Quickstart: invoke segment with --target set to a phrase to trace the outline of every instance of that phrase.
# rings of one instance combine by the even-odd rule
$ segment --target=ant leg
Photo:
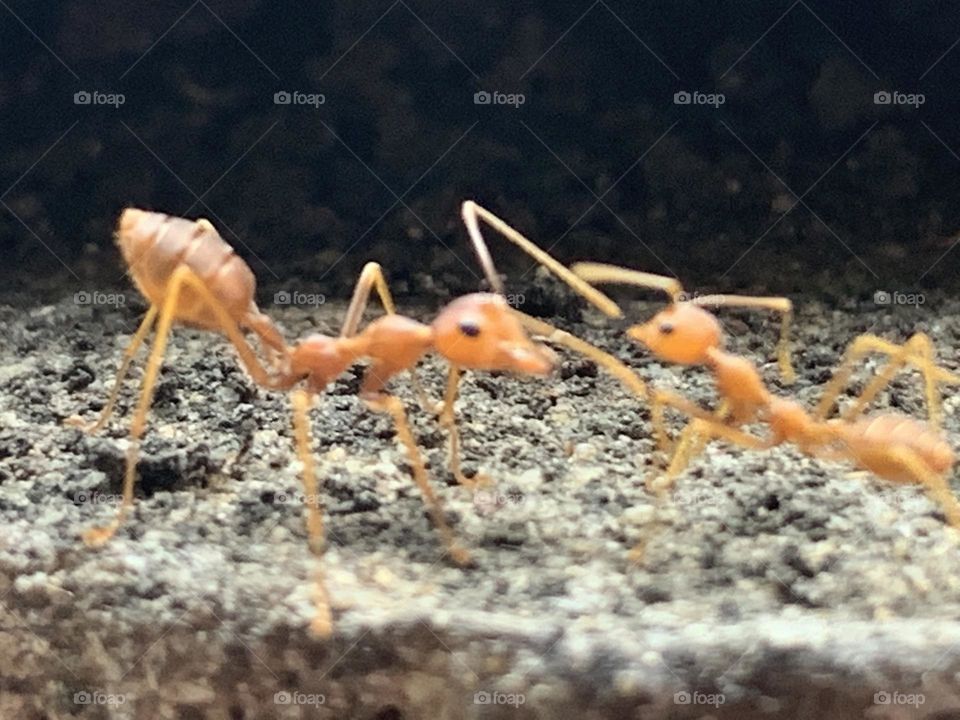
[[[710,439],[709,435],[702,432],[703,425],[695,419],[684,427],[676,444],[667,467],[661,477],[648,479],[646,485],[648,490],[657,494],[661,494],[673,486],[678,476],[688,467],[691,460],[702,452]],[[722,401],[715,412],[710,418],[711,422],[721,424],[725,427],[731,427],[725,423],[729,414],[729,408],[726,401]],[[653,402],[660,415],[660,422],[663,423],[664,408],[668,403],[662,398],[655,397]]]
[[[924,375],[926,400],[931,425],[938,429],[941,416],[939,396],[936,387],[937,383],[960,384],[960,377],[934,364],[935,350],[928,336],[918,332],[901,345],[892,343],[874,335],[865,334],[857,337],[850,343],[834,376],[824,389],[822,398],[813,415],[820,419],[826,418],[836,402],[840,392],[848,382],[854,367],[867,353],[874,352],[885,354],[890,358],[888,362],[867,386],[851,407],[841,416],[848,421],[858,416],[904,365],[909,364],[919,368]]]
[[[692,456],[699,452],[710,439],[717,437],[746,448],[759,450],[772,448],[775,443],[772,439],[759,438],[729,425],[724,422],[728,408],[723,405],[713,413],[677,394],[667,391],[655,390],[653,402],[659,405],[672,408],[689,416],[694,420],[684,430],[664,477],[648,483],[648,488],[660,493],[672,486],[678,474],[686,468]]]
[[[323,520],[320,507],[315,461],[311,448],[310,435],[309,411],[312,405],[313,396],[301,388],[291,393],[291,402],[293,413],[294,434],[297,454],[302,466],[302,482],[305,495],[305,503],[307,510],[307,520],[306,524],[310,549],[315,555],[323,554],[325,543],[324,539]]]
[[[453,532],[446,521],[441,502],[430,484],[426,469],[408,421],[404,407],[398,398],[385,393],[367,393],[362,398],[373,411],[389,413],[392,417],[397,431],[398,437],[405,448],[412,468],[414,477],[425,503],[447,551],[458,565],[465,566],[470,563],[470,556],[467,550],[458,546]]]
[[[104,544],[116,533],[134,503],[134,488],[140,441],[144,431],[147,412],[152,402],[154,388],[173,322],[182,285],[180,268],[174,274],[166,297],[159,312],[156,335],[147,364],[142,384],[141,394],[131,424],[125,466],[121,504],[114,519],[109,525],[89,529],[83,535],[84,543],[92,547],[98,547]]]
[[[654,393],[651,403],[651,419],[657,444],[657,448],[659,452],[666,453],[673,451],[675,443],[668,435],[665,414],[665,405],[660,401],[657,393]],[[681,435],[687,431],[686,427]]]
[[[114,521],[107,526],[89,529],[84,535],[84,541],[87,545],[95,547],[105,544],[116,532],[134,503],[134,488],[140,441],[145,429],[146,417],[152,401],[154,389],[183,288],[188,285],[210,306],[250,372],[256,381],[268,387],[271,381],[243,337],[237,325],[199,277],[189,267],[181,266],[174,271],[169,282],[166,296],[159,311],[156,333],[144,375],[140,397],[131,424],[129,436],[130,441],[126,456],[122,501]]]
[[[396,314],[396,307],[380,264],[375,262],[367,262],[364,267],[355,287],[344,321],[340,334],[341,338],[352,337],[356,335],[370,296],[371,290],[375,290],[387,314]],[[416,373],[415,368],[409,368],[410,380],[423,411],[437,413],[436,404],[430,400]]]
[[[274,369],[283,372],[284,368],[279,365],[279,360],[287,358],[289,351],[285,339],[271,319],[257,308],[255,304],[251,303],[251,307],[243,321],[243,325],[253,331],[258,337],[260,341],[260,346],[267,354]]]
[[[244,367],[256,383],[268,389],[277,389],[285,387],[283,381],[271,379],[267,371],[257,358],[252,348],[244,336],[239,326],[200,277],[187,267],[180,267],[174,273],[169,286],[168,295],[174,287],[187,286],[196,293],[213,312],[222,330],[236,350]],[[285,353],[287,347],[283,345]]]
[[[960,504],[952,492],[945,477],[931,470],[927,464],[913,451],[905,448],[901,448],[891,452],[891,458],[899,462],[914,478],[916,482],[923,485],[929,497],[941,507],[949,524],[953,527],[960,528]]]
[[[149,333],[157,316],[158,311],[156,305],[151,305],[147,313],[126,349],[107,402],[97,420],[91,423],[86,423],[80,418],[76,416],[65,419],[65,424],[79,428],[86,433],[93,434],[105,426],[112,413],[119,395],[122,383],[137,352]]]
[[[478,472],[474,478],[468,478],[463,474],[460,463],[460,447],[459,432],[457,427],[454,406],[457,398],[460,379],[462,374],[461,367],[451,364],[448,374],[448,378],[439,418],[440,425],[447,430],[450,438],[449,457],[450,469],[459,484],[471,490],[475,490],[478,485],[488,485],[493,482],[487,475]]]
[[[785,383],[792,384],[795,380],[796,376],[791,359],[789,335],[793,318],[793,303],[786,297],[768,297],[725,295],[706,295],[697,297],[689,301],[692,304],[711,308],[724,307],[755,309],[767,309],[781,314],[781,328],[776,350],[780,371]]]
[[[622,312],[615,302],[581,278],[504,221],[494,214],[469,199],[463,203],[461,214],[474,248],[487,279],[493,291],[501,295],[505,294],[503,284],[495,268],[487,246],[480,230],[479,220],[482,220],[557,276],[578,294],[608,316],[615,318],[622,317]]]
[[[310,442],[309,412],[312,402],[312,395],[303,390],[295,390],[291,396],[294,431],[297,454],[302,466],[302,483],[305,495],[305,504],[307,511],[306,525],[308,536],[308,544],[312,553],[318,556],[322,555],[324,548],[323,518],[321,513],[315,463]],[[312,634],[324,638],[331,636],[333,624],[329,599],[321,567],[318,560],[314,590],[315,614],[310,626]]]
[[[365,309],[368,303],[371,290],[375,289],[384,308],[388,314],[396,314],[396,308],[384,276],[381,265],[375,262],[367,262],[364,267],[358,280],[341,330],[340,337],[353,337],[357,332]]]

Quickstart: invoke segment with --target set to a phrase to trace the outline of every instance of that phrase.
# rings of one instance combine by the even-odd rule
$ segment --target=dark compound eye
[[[459,329],[465,336],[472,337],[477,337],[480,333],[480,328],[475,322],[465,321],[459,324]]]
[[[659,326],[659,330],[661,334],[667,335],[671,334],[674,330],[674,326],[670,323],[664,323]]]

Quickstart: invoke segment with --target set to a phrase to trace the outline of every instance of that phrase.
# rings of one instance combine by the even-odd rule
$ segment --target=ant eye
[[[465,336],[472,337],[477,337],[480,333],[480,328],[476,323],[469,321],[464,321],[459,324],[459,329]]]
[[[674,326],[669,323],[664,323],[659,326],[659,330],[661,334],[667,335],[671,334],[674,330]]]

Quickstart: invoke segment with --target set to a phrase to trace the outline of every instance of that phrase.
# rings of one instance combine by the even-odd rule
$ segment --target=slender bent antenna
[[[606,315],[613,318],[619,318],[623,316],[622,312],[613,300],[576,275],[545,251],[494,214],[469,199],[462,204],[462,217],[487,280],[496,293],[504,295],[504,286],[496,270],[487,246],[479,227],[479,219],[481,219],[553,273],[581,296]]]
[[[578,277],[590,283],[605,283],[629,285],[643,287],[664,292],[669,296],[672,302],[677,302],[682,299],[684,292],[683,288],[679,281],[674,278],[603,263],[589,262],[579,262],[572,265],[570,269]]]

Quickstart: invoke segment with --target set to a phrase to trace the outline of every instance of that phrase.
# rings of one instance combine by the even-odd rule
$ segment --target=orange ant
[[[807,413],[798,403],[771,395],[751,361],[724,351],[724,335],[718,319],[703,307],[765,308],[782,314],[782,326],[776,354],[785,382],[792,383],[795,377],[790,359],[788,334],[792,319],[792,304],[788,298],[710,295],[687,299],[681,285],[675,279],[600,263],[575,263],[569,270],[586,283],[614,283],[636,285],[661,290],[671,298],[671,304],[648,322],[628,328],[627,335],[645,345],[658,360],[685,365],[704,365],[712,374],[723,404],[713,414],[677,394],[659,390],[650,391],[654,428],[661,448],[668,448],[663,409],[669,405],[694,419],[681,437],[664,477],[647,487],[662,493],[669,488],[694,454],[713,435],[748,448],[767,449],[790,441],[808,455],[826,459],[847,460],[891,482],[923,484],[931,498],[941,506],[949,523],[960,528],[960,505],[950,490],[946,477],[954,463],[954,452],[940,434],[941,413],[937,383],[960,384],[960,377],[935,365],[935,351],[930,338],[918,332],[900,346],[868,333],[853,340],[813,414]],[[929,422],[923,422],[891,412],[862,418],[863,410],[906,364],[919,368],[924,376]],[[889,360],[840,419],[826,420],[857,363],[870,351],[886,355]],[[737,426],[759,421],[771,427],[770,438],[759,438],[741,431]],[[619,308],[612,314],[605,305],[593,303],[610,317],[620,317]],[[588,300],[593,298],[574,286]]]
[[[931,498],[941,506],[949,524],[960,528],[960,505],[951,491],[946,477],[954,465],[954,452],[940,434],[941,413],[937,383],[960,384],[960,377],[935,365],[935,351],[929,336],[917,332],[900,346],[868,333],[853,339],[814,413],[807,413],[799,403],[775,396],[767,390],[755,365],[745,358],[724,351],[724,336],[718,320],[700,305],[715,303],[704,297],[697,302],[675,302],[645,323],[628,328],[627,335],[645,345],[656,358],[670,363],[707,366],[727,407],[716,415],[672,392],[653,391],[656,422],[662,426],[663,407],[670,406],[694,418],[693,434],[706,433],[752,449],[767,449],[788,442],[794,444],[803,452],[814,457],[848,461],[890,482],[922,484]],[[891,381],[899,369],[910,364],[922,370],[930,421],[923,422],[893,412],[864,417],[863,410]],[[847,411],[837,419],[827,419],[856,364],[872,351],[887,355],[888,361]],[[694,444],[679,445],[658,491],[667,489],[688,462]],[[603,273],[612,273],[612,266],[581,265],[572,268],[582,279],[598,280]],[[759,421],[770,426],[771,436],[762,439],[742,431],[737,426]]]
[[[673,278],[602,263],[583,262],[572,265],[571,270],[578,278],[589,283],[609,283],[636,286],[657,290],[666,293],[671,303],[664,312],[683,307],[752,309],[767,310],[780,314],[781,320],[779,337],[775,351],[782,380],[787,385],[794,383],[796,375],[791,360],[789,334],[793,319],[793,304],[788,298],[777,296],[754,296],[715,294],[689,296],[678,281]],[[706,439],[698,435],[696,424],[690,424],[681,434],[675,456],[678,464],[683,457],[685,462],[702,449]],[[666,450],[669,446],[661,407],[655,401],[652,405],[652,422],[659,447]],[[716,413],[716,419],[736,417],[739,411],[721,387],[717,387],[723,399]],[[702,358],[692,353],[672,362],[696,366],[705,364]],[[709,333],[714,324],[719,328],[717,320],[709,313],[703,313],[712,319],[713,325],[699,324]],[[671,477],[681,472],[683,468],[671,466],[667,476]],[[648,489],[657,490],[656,484],[648,482]],[[714,374],[715,382],[719,378]]]
[[[531,242],[522,237],[513,240],[606,316],[616,319],[623,318],[623,312],[615,302],[595,288],[593,283],[608,283],[638,286],[656,290],[667,295],[672,307],[682,305],[769,310],[781,314],[781,326],[776,351],[780,372],[786,384],[794,382],[795,375],[790,356],[789,334],[793,316],[792,302],[787,298],[717,294],[690,297],[677,279],[602,263],[578,262],[567,268],[536,247],[530,248],[523,244]],[[644,399],[651,399],[645,387],[634,372],[606,353],[602,362],[626,387]],[[654,433],[661,448],[669,446],[660,408],[653,403]],[[702,438],[697,438],[692,425],[686,429],[681,437],[680,446],[690,452],[702,445]],[[539,334],[549,335],[545,328],[538,328],[528,317],[525,322],[528,329]],[[588,345],[576,350],[589,356],[596,349]],[[730,410],[723,404],[718,411],[718,417],[725,417]],[[505,234],[513,231],[508,227],[504,229],[497,226]]]
[[[459,481],[468,484],[459,469],[453,407],[461,369],[500,370],[542,376],[552,372],[556,359],[550,349],[529,339],[523,324],[550,336],[549,340],[586,353],[644,391],[642,383],[614,359],[571,336],[511,309],[501,293],[478,293],[462,296],[449,303],[429,326],[397,313],[380,265],[367,263],[357,283],[339,337],[313,334],[288,347],[277,327],[254,304],[255,280],[251,271],[206,219],[194,221],[131,208],[121,214],[116,239],[133,280],[151,305],[124,354],[111,394],[97,421],[88,425],[73,417],[67,421],[92,433],[105,425],[114,409],[123,380],[138,349],[156,323],[156,333],[131,426],[120,508],[110,525],[89,529],[82,537],[89,546],[102,546],[116,533],[132,507],[139,447],[170,331],[176,322],[226,334],[254,381],[268,390],[292,391],[295,444],[302,467],[309,545],[316,554],[323,549],[323,532],[308,415],[314,397],[358,359],[371,361],[362,379],[361,396],[369,408],[391,415],[412,468],[413,476],[449,554],[460,566],[470,563],[469,553],[457,545],[430,482],[401,401],[385,391],[385,384],[397,373],[411,369],[432,350],[452,365],[441,420],[451,432],[451,464]],[[331,634],[332,622],[325,587],[318,572],[316,614],[310,628],[321,637]],[[358,329],[372,290],[378,294],[387,314]],[[269,356],[270,371],[263,366],[243,335],[243,328],[254,331]],[[488,276],[499,281],[485,246],[477,232],[474,243]],[[486,221],[503,222],[481,211]]]

